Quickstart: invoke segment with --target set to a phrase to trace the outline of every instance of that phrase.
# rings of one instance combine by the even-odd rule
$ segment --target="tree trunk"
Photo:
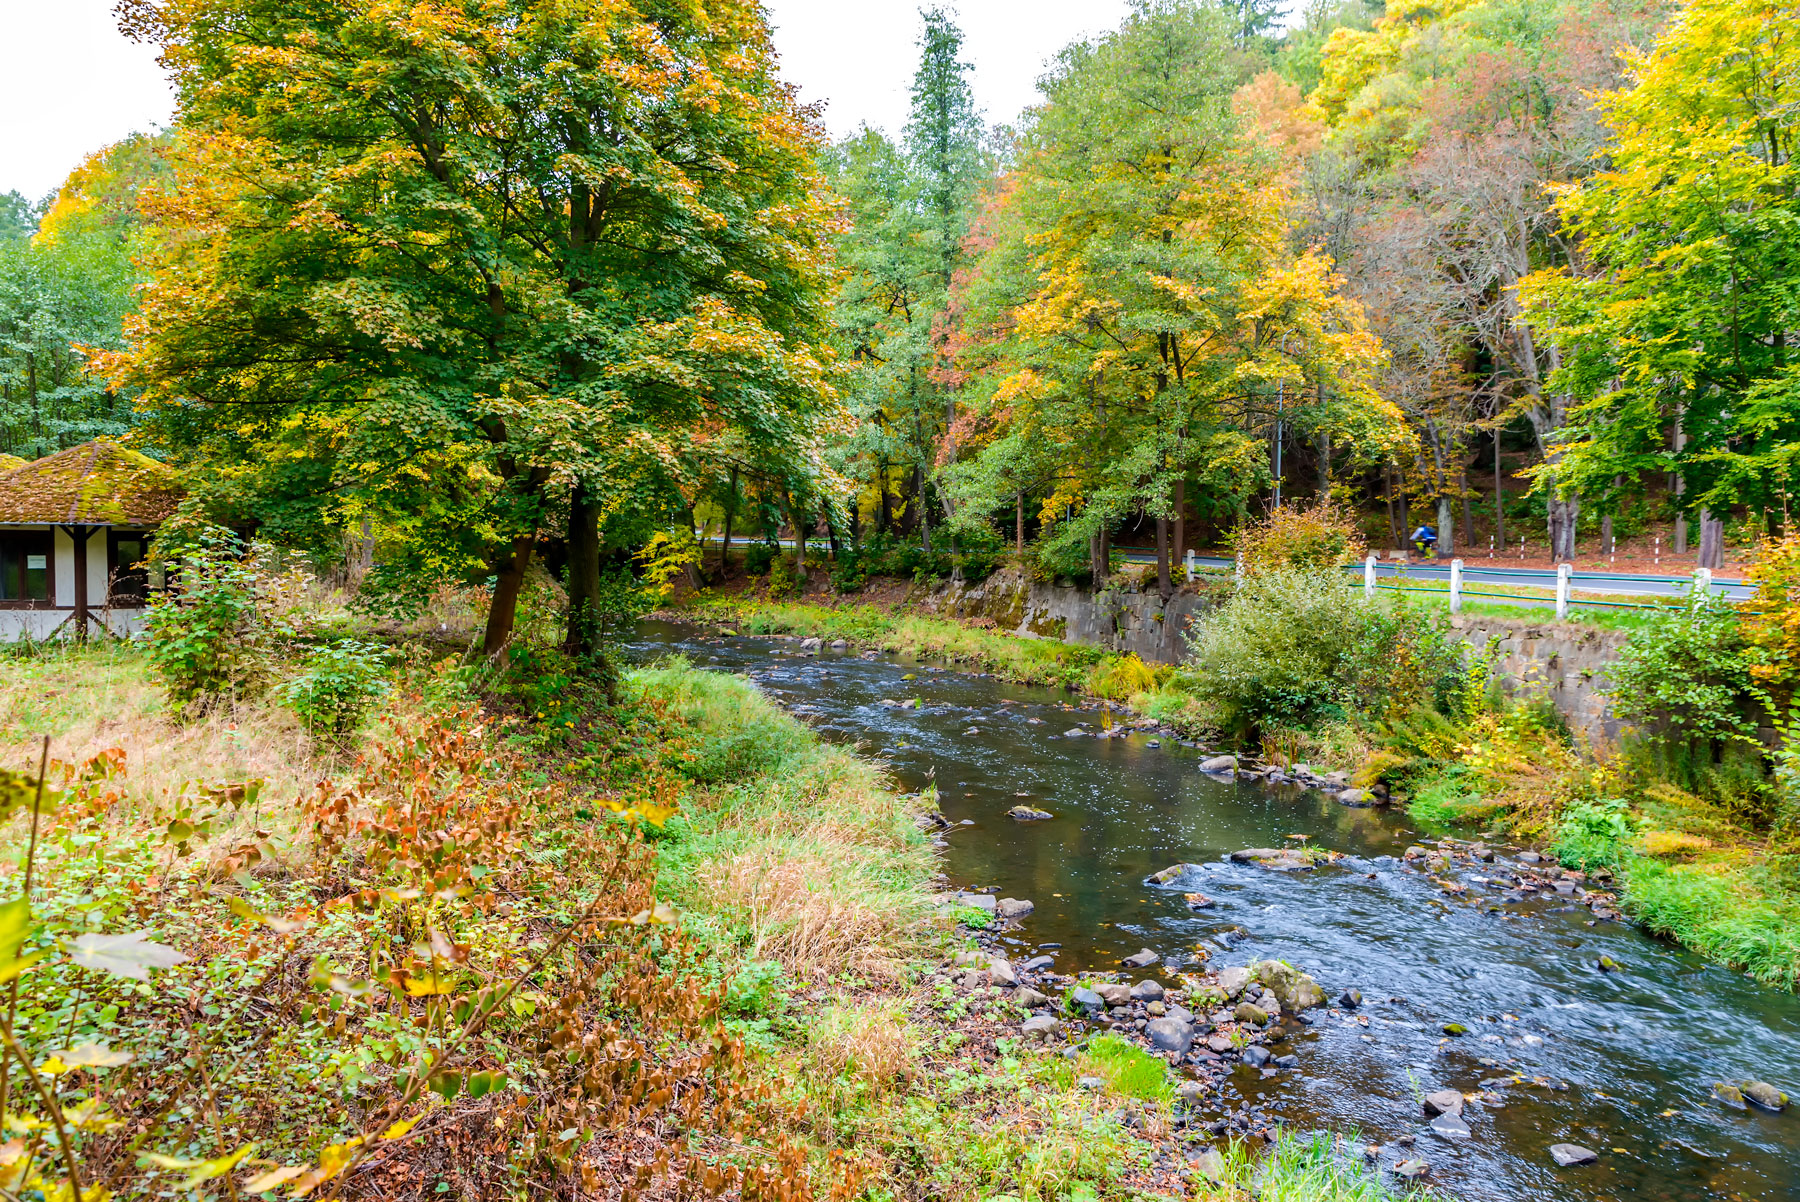
[[[1184,563],[1186,555],[1185,530],[1185,479],[1176,479],[1173,494],[1175,510],[1172,544],[1173,557],[1176,563]]]
[[[568,530],[568,606],[564,650],[572,656],[583,657],[594,655],[601,650],[601,624],[598,612],[600,547],[599,526],[600,511],[586,486],[578,482],[571,491]]]
[[[806,550],[807,526],[799,504],[790,499],[789,505],[790,519],[794,530],[795,544],[795,562],[794,569],[796,582],[800,585],[802,592],[807,579]]]
[[[1437,499],[1437,515],[1436,519],[1438,536],[1436,547],[1436,556],[1441,559],[1454,557],[1456,550],[1456,542],[1451,497],[1441,493]]]
[[[889,534],[893,524],[888,483],[889,466],[883,461],[879,466],[877,478],[878,499],[877,518],[877,536]]]
[[[1723,519],[1714,516],[1711,510],[1703,507],[1699,516],[1700,535],[1697,562],[1697,567],[1718,571],[1724,568],[1723,533]]]
[[[535,525],[531,533],[514,538],[504,561],[498,566],[496,584],[484,633],[482,649],[484,657],[491,659],[499,655],[507,646],[514,628],[519,597],[535,544],[536,533]]]
[[[835,562],[839,560],[840,550],[838,535],[828,507],[826,507],[823,514],[829,541],[831,559]]]
[[[1472,550],[1475,544],[1472,503],[1467,481],[1467,465],[1459,463],[1457,481],[1462,503],[1464,531],[1463,542],[1466,551]]]
[[[922,540],[922,550],[929,555],[931,551],[929,514],[924,482],[921,470],[915,467],[915,495],[914,502],[917,507]]]
[[[739,468],[731,468],[729,491],[726,501],[722,537],[722,546],[720,560],[720,581],[728,579],[728,560],[733,521],[738,497],[738,488]]]
[[[1016,553],[1022,564],[1024,556],[1024,528],[1025,524],[1023,491],[1017,489],[1015,497],[1015,537]]]
[[[1580,503],[1578,498],[1561,499],[1552,494],[1547,501],[1547,531],[1550,543],[1552,561],[1558,563],[1572,561],[1576,553],[1576,537]]]
[[[1402,548],[1406,546],[1402,531],[1396,523],[1396,509],[1394,495],[1393,470],[1391,465],[1383,465],[1383,488],[1388,524],[1393,547]]]
[[[1673,489],[1676,500],[1677,509],[1672,542],[1672,549],[1675,555],[1685,555],[1688,548],[1688,523],[1685,510],[1681,508],[1686,491],[1685,472],[1678,467],[1673,476]],[[1678,406],[1672,440],[1674,453],[1679,457],[1685,448],[1686,438],[1684,425],[1685,415],[1685,406]]]
[[[1169,521],[1159,516],[1156,520],[1158,588],[1160,597],[1166,602],[1173,592],[1170,568],[1169,543]]]
[[[1501,457],[1501,431],[1497,426],[1494,432],[1494,467],[1496,520],[1495,531],[1495,538],[1498,548],[1503,551],[1506,545],[1504,507],[1505,503]]]
[[[1322,500],[1329,496],[1331,480],[1331,467],[1332,443],[1329,431],[1321,431],[1318,436],[1317,445],[1318,461],[1318,496]]]

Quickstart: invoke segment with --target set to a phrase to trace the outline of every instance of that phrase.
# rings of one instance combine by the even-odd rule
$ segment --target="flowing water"
[[[1473,1202],[1527,1199],[1800,1199],[1800,1102],[1780,1114],[1729,1110],[1709,1098],[1713,1081],[1761,1079],[1800,1097],[1800,1001],[1554,897],[1509,904],[1477,882],[1458,900],[1397,858],[1419,836],[1396,811],[1348,808],[1307,789],[1213,778],[1197,770],[1200,752],[1138,731],[1121,738],[1067,737],[1079,722],[1102,730],[1102,713],[1078,708],[1067,695],[884,656],[799,655],[796,643],[746,637],[713,638],[690,628],[645,622],[630,653],[639,660],[678,650],[699,666],[743,672],[823,736],[885,760],[907,790],[935,783],[949,821],[943,865],[950,882],[1036,902],[1016,941],[1022,955],[1053,944],[1058,972],[1116,968],[1120,958],[1147,946],[1173,961],[1207,948],[1212,967],[1278,957],[1311,972],[1332,996],[1352,986],[1365,996],[1359,1012],[1319,1016],[1293,1043],[1301,1067],[1263,1080],[1240,1067],[1231,1079],[1244,1094],[1290,1124],[1359,1129],[1370,1143],[1413,1134],[1432,1181]],[[1452,1141],[1433,1135],[1420,1116],[1420,1094],[1517,1074],[1525,1080],[1464,1111],[1473,1137]],[[1282,846],[1292,834],[1345,855],[1338,865],[1299,875],[1231,864],[1221,857],[1237,848]],[[1205,865],[1212,910],[1191,913],[1179,893],[1144,886],[1148,874],[1180,860]],[[1599,1163],[1559,1169],[1547,1149],[1564,1141],[1599,1151]],[[1021,801],[1054,813],[1053,820],[1021,825],[1004,814]],[[924,708],[890,708],[879,702],[915,698]],[[1594,965],[1604,954],[1623,967],[1603,974]],[[1462,1023],[1468,1033],[1449,1039],[1443,1024]]]

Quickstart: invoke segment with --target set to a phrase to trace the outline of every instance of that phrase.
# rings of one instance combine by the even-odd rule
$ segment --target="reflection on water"
[[[1068,695],[899,661],[895,656],[799,655],[795,643],[749,638],[710,639],[689,628],[646,622],[631,653],[640,660],[677,649],[699,665],[744,672],[823,735],[884,759],[907,790],[935,782],[947,818],[945,869],[953,883],[1035,901],[1020,947],[1057,942],[1057,969],[1114,968],[1120,957],[1147,946],[1171,959],[1210,952],[1214,965],[1283,958],[1315,974],[1331,996],[1355,986],[1366,1000],[1356,1015],[1322,1016],[1297,1043],[1302,1069],[1262,1082],[1241,1069],[1235,1081],[1288,1122],[1358,1128],[1381,1144],[1411,1133],[1436,1182],[1467,1199],[1800,1199],[1800,1106],[1778,1115],[1726,1110],[1708,1098],[1713,1081],[1758,1078],[1800,1095],[1800,999],[1765,987],[1553,898],[1506,904],[1477,884],[1458,900],[1396,858],[1417,836],[1397,813],[1344,807],[1308,789],[1215,779],[1197,771],[1199,752],[1149,734],[1097,739],[1104,716],[1075,707]],[[1473,1094],[1481,1081],[1523,1076],[1464,1113],[1474,1137],[1453,1143],[1432,1135],[1420,1117],[1418,1094],[1450,1086]],[[1300,875],[1223,862],[1232,849],[1282,845],[1296,834],[1346,856],[1338,866]],[[1191,913],[1178,893],[1143,886],[1145,876],[1179,860],[1204,864],[1213,908]],[[1557,1169],[1546,1149],[1565,1141],[1601,1152],[1595,1165]],[[1021,800],[1056,815],[1048,822],[1020,824],[1003,815]],[[1624,970],[1601,974],[1593,964],[1608,954]],[[1444,1023],[1462,1023],[1468,1034],[1447,1038]],[[919,698],[922,709],[880,704]]]

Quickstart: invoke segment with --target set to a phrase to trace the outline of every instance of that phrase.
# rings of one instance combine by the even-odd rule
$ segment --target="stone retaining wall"
[[[1114,587],[1094,593],[1085,588],[1034,581],[1010,568],[979,582],[952,581],[917,599],[921,608],[945,617],[990,620],[996,627],[1023,637],[1051,637],[1136,655],[1149,662],[1177,663],[1185,656],[1185,633],[1193,621],[1211,606],[1214,595],[1190,586],[1177,592],[1165,603],[1153,587],[1130,575],[1117,580]],[[1606,670],[1627,638],[1624,633],[1568,623],[1454,617],[1451,627],[1479,653],[1497,641],[1496,673],[1510,692],[1542,687],[1573,728],[1596,740],[1615,740],[1619,726],[1600,690],[1607,682]]]

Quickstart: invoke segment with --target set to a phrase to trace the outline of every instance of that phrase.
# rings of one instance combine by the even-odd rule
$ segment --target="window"
[[[149,589],[148,571],[142,564],[148,554],[147,537],[142,533],[109,531],[111,591],[111,604],[125,606],[143,606],[146,602]]]
[[[0,602],[47,602],[50,598],[51,565],[53,552],[52,536],[49,531],[15,530],[0,530]]]

